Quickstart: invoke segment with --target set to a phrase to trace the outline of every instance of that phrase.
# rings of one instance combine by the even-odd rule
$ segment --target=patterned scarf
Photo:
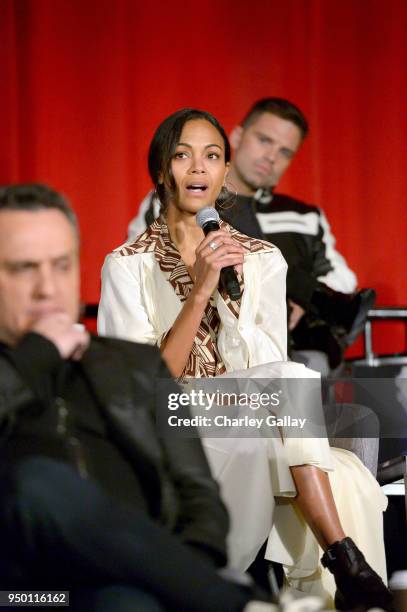
[[[125,245],[120,251],[121,255],[131,255],[137,253],[153,252],[161,270],[181,301],[185,302],[193,287],[193,281],[176,247],[172,241],[165,219],[161,215],[134,243]],[[220,318],[212,295],[207,305],[202,319],[194,340],[190,355],[181,377],[181,380],[188,377],[212,377],[227,372],[217,347],[217,336],[220,324]],[[221,228],[229,231],[234,238],[251,252],[269,249],[271,245],[263,241],[250,238],[240,233],[225,222],[221,221]],[[233,315],[238,319],[240,310],[240,300],[232,301],[223,289],[220,294]],[[243,293],[244,287],[242,275],[237,275]]]

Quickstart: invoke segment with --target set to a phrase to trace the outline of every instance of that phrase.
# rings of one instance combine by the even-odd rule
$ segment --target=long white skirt
[[[290,500],[297,494],[289,466],[307,464],[314,465],[328,472],[335,501],[343,529],[358,545],[373,568],[386,580],[386,570],[383,534],[383,515],[387,502],[377,482],[354,454],[346,450],[330,448],[326,438],[287,438],[283,441],[278,437],[262,437],[260,431],[257,437],[243,438],[203,438],[202,442],[215,478],[220,484],[222,496],[231,516],[231,527],[228,540],[230,565],[243,572],[251,564],[263,543],[268,539],[266,558],[283,564],[289,584],[296,589],[317,594],[334,596],[335,587],[332,575],[322,567],[319,560],[323,554],[314,536]],[[277,362],[225,375],[230,378],[318,378],[319,374],[293,362]]]

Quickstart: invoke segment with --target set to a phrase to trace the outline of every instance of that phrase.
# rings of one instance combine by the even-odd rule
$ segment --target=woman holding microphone
[[[205,207],[214,207],[224,189],[230,157],[230,146],[223,128],[213,116],[203,111],[184,109],[166,118],[156,131],[149,149],[149,172],[162,206],[162,215],[137,239],[118,248],[106,258],[102,274],[102,291],[98,322],[99,333],[159,345],[169,367],[176,378],[209,377],[275,363],[282,376],[308,378],[316,375],[303,366],[287,362],[286,337],[285,262],[279,250],[269,243],[244,236],[223,222],[206,236],[195,220],[198,211]],[[203,441],[215,476],[219,480],[232,520],[231,548],[233,564],[244,569],[256,553],[250,540],[252,530],[262,543],[257,517],[263,528],[273,527],[267,556],[284,564],[288,581],[296,588],[334,594],[335,586],[318,562],[318,553],[323,550],[322,564],[334,574],[337,590],[337,606],[346,609],[360,605],[387,607],[390,595],[378,574],[370,567],[353,540],[357,541],[376,571],[385,578],[382,526],[383,497],[375,480],[352,452],[330,449],[327,439],[286,439],[277,449],[272,439],[229,439],[214,450]],[[234,267],[242,298],[232,300],[224,288],[218,289],[221,270],[230,266]],[[248,495],[254,469],[258,468],[259,457],[265,476],[263,484]],[[253,470],[244,483],[235,474],[233,464],[243,470],[248,456],[252,457]],[[294,501],[273,514],[273,496],[295,496]],[[243,541],[250,550],[247,557],[241,545],[242,532],[248,533]],[[267,460],[274,453],[275,462]],[[219,462],[221,452],[226,460]]]

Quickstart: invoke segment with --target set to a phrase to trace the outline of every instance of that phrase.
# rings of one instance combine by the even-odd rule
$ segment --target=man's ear
[[[236,150],[239,147],[242,137],[244,129],[240,126],[236,126],[232,131],[230,135],[230,142],[232,149]]]

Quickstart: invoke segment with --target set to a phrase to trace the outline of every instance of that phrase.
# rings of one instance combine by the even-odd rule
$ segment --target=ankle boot
[[[321,283],[319,283],[312,296],[312,304],[315,314],[332,326],[342,328],[343,332],[346,336],[346,344],[350,345],[361,332],[369,309],[374,305],[376,294],[373,289],[363,289],[357,292],[350,294],[345,294],[333,290]]]
[[[327,355],[330,369],[336,368],[342,361],[346,345],[342,336],[336,334],[336,328],[330,326],[321,320],[316,320],[305,314],[290,335],[290,348],[293,350],[312,350],[321,351]]]
[[[380,577],[370,566],[351,538],[347,537],[330,546],[324,554],[321,560],[323,566],[328,568],[334,576],[337,589],[335,600],[335,605],[338,610],[356,610],[365,611],[373,607],[377,607],[389,612],[393,610],[391,593],[385,585]]]
[[[355,294],[355,298],[358,300],[359,304],[357,309],[357,313],[346,335],[346,343],[349,347],[353,343],[362,331],[369,311],[374,306],[376,299],[376,293],[374,289],[370,288],[366,288],[361,290]]]

